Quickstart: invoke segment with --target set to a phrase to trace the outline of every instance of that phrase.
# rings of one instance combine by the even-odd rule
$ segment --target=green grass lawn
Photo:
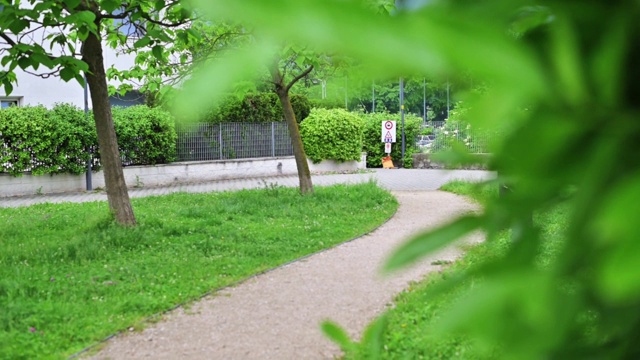
[[[482,278],[472,276],[460,284],[456,282],[459,275],[471,272],[478,267],[504,255],[510,244],[510,232],[504,231],[491,241],[467,248],[464,256],[442,271],[429,276],[423,281],[414,284],[406,291],[398,295],[394,302],[394,307],[385,314],[387,324],[380,337],[380,343],[372,348],[371,343],[358,343],[353,350],[346,353],[345,359],[369,359],[373,358],[396,359],[494,359],[500,357],[499,344],[479,344],[464,335],[442,332],[443,324],[439,321],[452,304],[464,297],[470,289],[482,282]],[[556,253],[562,241],[561,234],[566,224],[567,215],[564,208],[559,207],[552,211],[535,217],[534,221],[540,225],[545,238],[539,257],[539,266],[545,266]],[[497,185],[476,185],[469,183],[457,181],[444,185],[442,190],[468,196],[482,205],[490,198],[498,194]]]
[[[77,204],[46,204],[14,209],[0,209],[0,349],[0,357],[8,359],[65,358],[123,329],[143,326],[144,319],[260,272],[351,239],[372,230],[388,219],[397,210],[397,200],[373,183],[345,186],[317,187],[314,195],[300,196],[297,189],[272,186],[259,190],[202,194],[177,194],[132,200],[139,224],[136,228],[123,228],[112,224],[104,202]]]

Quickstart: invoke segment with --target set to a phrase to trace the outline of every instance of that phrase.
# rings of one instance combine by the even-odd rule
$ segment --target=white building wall
[[[0,92],[0,98],[15,99],[19,100],[19,106],[36,105],[42,105],[46,107],[51,107],[57,103],[70,103],[80,108],[84,108],[84,88],[75,80],[65,82],[55,75],[45,79],[24,72],[18,68],[16,70],[17,82],[12,93],[8,97],[3,88]],[[107,47],[104,50],[105,66],[105,70],[114,65],[120,70],[124,70],[130,68],[134,63],[134,59],[135,55],[125,54],[117,54],[115,50]],[[89,107],[91,107],[91,100],[89,94]]]

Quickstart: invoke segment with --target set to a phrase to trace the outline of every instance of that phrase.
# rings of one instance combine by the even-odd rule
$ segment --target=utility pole
[[[405,147],[405,118],[404,111],[405,113],[404,106],[404,79],[400,77],[400,102],[401,120],[401,124],[402,128],[401,133],[402,138],[401,141],[402,141],[401,148],[401,167],[404,167]]]
[[[447,81],[447,117],[446,115],[447,120],[449,119],[450,103],[450,84],[448,80]]]
[[[423,78],[423,123],[426,123],[427,121],[427,117],[426,98],[426,78]]]
[[[372,83],[372,105],[371,112],[374,113],[375,113],[375,80],[373,80]]]
[[[345,77],[345,110],[348,110],[348,77]]]

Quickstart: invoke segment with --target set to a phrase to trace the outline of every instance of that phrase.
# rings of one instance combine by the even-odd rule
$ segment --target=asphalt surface
[[[461,179],[473,181],[480,181],[493,178],[495,173],[486,171],[468,170],[378,169],[370,169],[363,173],[347,174],[322,174],[312,175],[313,186],[327,186],[342,183],[358,183],[370,181],[375,181],[382,187],[391,191],[423,191],[436,190],[446,182],[456,179]],[[218,191],[231,191],[244,189],[263,188],[275,185],[293,187],[299,186],[297,174],[293,176],[285,176],[237,179],[195,183],[182,183],[159,187],[130,188],[129,193],[131,198],[150,196],[155,196],[179,192],[200,193]],[[81,202],[106,201],[108,197],[104,191],[94,192],[73,192],[67,193],[3,197],[0,189],[0,207],[14,207],[27,206],[40,203]]]

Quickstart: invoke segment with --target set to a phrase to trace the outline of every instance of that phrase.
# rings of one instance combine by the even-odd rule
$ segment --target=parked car
[[[416,146],[420,149],[422,150],[431,148],[432,145],[435,140],[435,135],[431,134],[429,135],[419,135],[416,142]]]

